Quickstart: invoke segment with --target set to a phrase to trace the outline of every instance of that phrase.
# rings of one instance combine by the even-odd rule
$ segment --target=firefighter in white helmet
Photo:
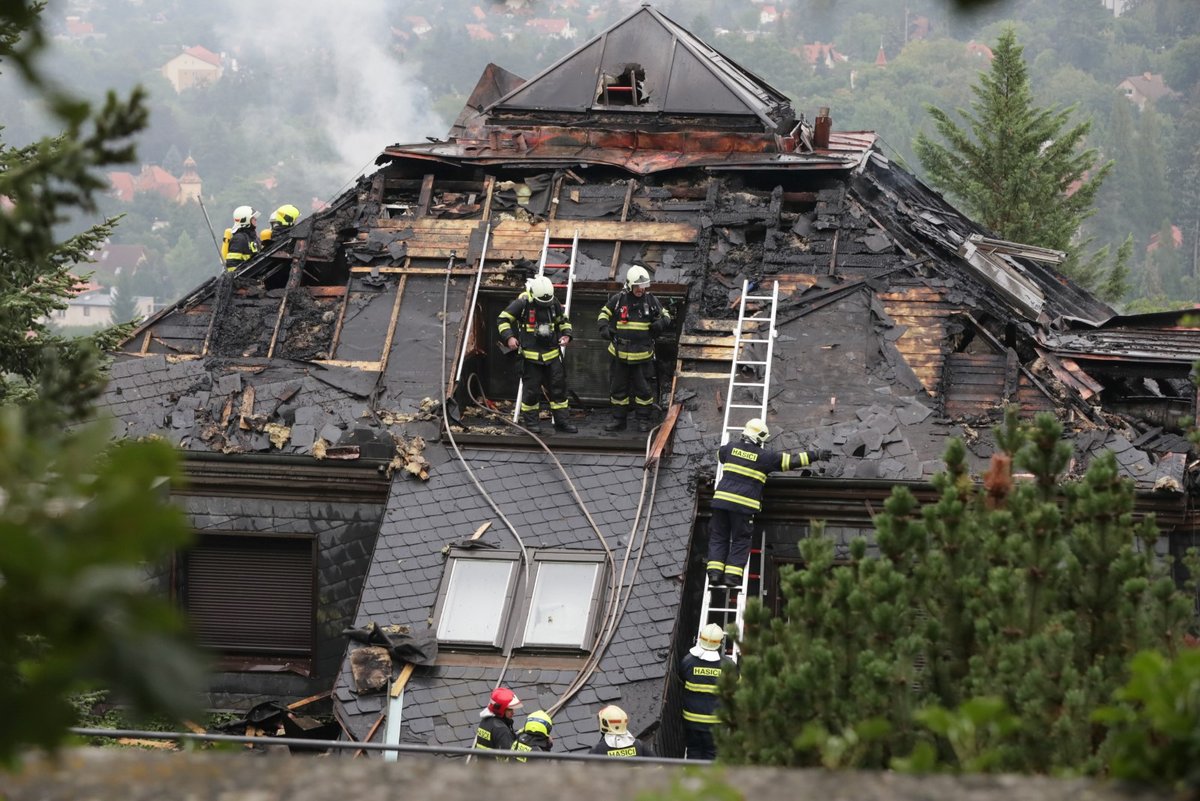
[[[625,430],[632,399],[638,432],[650,431],[655,391],[653,387],[655,363],[655,338],[670,328],[672,321],[671,316],[654,295],[649,292],[650,274],[643,265],[635,263],[628,269],[624,288],[602,306],[598,316],[599,333],[602,338],[609,340],[610,368],[610,400],[613,410],[613,421],[604,427],[606,431],[615,432]]]
[[[721,722],[718,715],[720,682],[723,674],[729,671],[736,672],[736,664],[724,656],[723,647],[724,630],[716,623],[709,623],[701,629],[696,643],[682,659],[679,666],[679,673],[684,685],[682,697],[682,716],[686,739],[686,759],[711,760],[717,758],[713,727]]]
[[[547,276],[539,275],[529,280],[526,289],[499,314],[498,323],[499,338],[512,350],[519,350],[523,388],[520,400],[522,426],[535,433],[540,433],[539,415],[543,386],[549,398],[554,429],[572,434],[579,430],[569,420],[568,398],[562,352],[572,337],[572,325],[562,304],[555,297],[553,284]]]
[[[236,208],[233,214],[233,225],[231,229],[225,260],[225,267],[227,272],[235,270],[257,255],[259,248],[259,241],[257,233],[257,220],[258,212],[251,207],[243,205]]]
[[[600,732],[602,736],[599,742],[590,749],[589,753],[605,755],[613,757],[630,757],[653,756],[653,751],[649,745],[628,732],[628,716],[623,709],[614,705],[608,705],[601,709],[598,714]]]
[[[715,489],[708,528],[709,548],[707,566],[709,584],[713,586],[741,586],[752,539],[754,514],[761,510],[763,490],[769,473],[805,468],[814,462],[832,459],[832,452],[826,449],[793,453],[768,451],[764,447],[769,435],[768,427],[761,418],[753,418],[744,426],[740,440],[727,443],[719,449],[718,460],[722,467],[721,478]]]

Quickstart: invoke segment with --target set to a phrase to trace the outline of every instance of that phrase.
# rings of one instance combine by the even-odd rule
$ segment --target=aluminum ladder
[[[745,280],[742,287],[726,398],[721,440],[722,447],[741,431],[749,420],[756,417],[766,420],[769,397],[771,369],[775,339],[779,289],[778,282],[773,281],[770,294],[751,295],[750,281]],[[765,532],[761,532],[755,549],[753,545],[740,587],[710,587],[706,570],[697,637],[705,625],[716,622],[724,628],[733,622],[739,639],[743,632],[746,599],[751,592],[760,598],[764,595],[765,549]],[[752,345],[765,345],[765,355],[760,360],[743,354],[743,348]],[[740,649],[728,642],[725,648],[726,656],[737,662]],[[747,305],[760,302],[766,306],[755,313],[747,314]],[[723,471],[719,463],[714,486],[720,482]]]
[[[551,242],[550,228],[547,224],[536,276],[543,276],[547,268],[554,269],[566,268],[566,294],[564,304],[564,315],[569,320],[579,236],[579,228],[575,229],[572,242],[568,245],[563,242]],[[517,423],[520,419],[521,400],[523,393],[523,376],[519,381],[515,400],[512,422]],[[547,262],[552,252],[559,258],[566,258],[565,262]],[[519,321],[522,326],[525,321]],[[563,256],[564,251],[567,255]]]

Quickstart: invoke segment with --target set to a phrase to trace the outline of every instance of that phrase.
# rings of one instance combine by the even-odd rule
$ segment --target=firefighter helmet
[[[603,734],[623,734],[628,732],[628,716],[624,710],[614,705],[608,705],[600,710],[598,715],[600,730]]]
[[[753,418],[746,423],[743,429],[742,436],[746,439],[758,445],[764,444],[769,437],[769,430],[764,421],[760,418]]]
[[[244,205],[236,208],[233,214],[234,223],[236,228],[244,227],[252,224],[259,214],[250,206]]]
[[[531,713],[526,720],[524,727],[524,731],[542,734],[546,736],[550,735],[553,725],[552,719],[549,714],[542,710],[538,710]]]
[[[540,304],[547,305],[553,301],[554,297],[554,288],[550,279],[542,274],[531,279],[528,284],[528,290],[532,298]]]
[[[648,289],[650,285],[650,275],[648,271],[644,266],[634,263],[628,270],[626,276],[626,284],[629,289],[640,287],[644,289]]]
[[[522,703],[510,689],[502,687],[497,687],[491,694],[488,709],[495,715],[503,717],[508,711],[522,707]]]
[[[289,204],[285,204],[274,211],[269,219],[272,224],[277,224],[283,227],[289,227],[294,224],[300,215],[299,209],[293,205]]]
[[[703,650],[712,651],[718,650],[721,646],[724,635],[724,631],[720,625],[716,623],[709,623],[701,629],[698,639],[698,643]]]

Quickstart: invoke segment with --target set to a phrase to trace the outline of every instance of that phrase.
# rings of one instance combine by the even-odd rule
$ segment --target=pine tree
[[[60,304],[77,280],[66,271],[111,230],[112,221],[60,242],[52,229],[72,211],[91,210],[94,192],[105,185],[100,168],[134,159],[127,139],[145,123],[141,93],[120,102],[112,95],[100,111],[49,88],[32,65],[45,40],[38,17],[43,4],[8,3],[0,7],[0,55],[14,62],[28,84],[52,99],[52,111],[67,129],[63,136],[25,148],[0,148],[0,214],[0,371],[6,383],[0,386],[0,636],[0,769],[11,764],[30,746],[51,748],[61,744],[77,717],[68,694],[104,688],[140,712],[193,713],[204,667],[186,643],[181,619],[168,600],[151,592],[146,581],[146,565],[160,564],[188,541],[189,529],[182,513],[163,492],[179,474],[177,453],[164,441],[112,443],[108,425],[90,419],[104,380],[99,354],[92,341],[60,341],[38,320]]]
[[[123,271],[118,277],[112,290],[112,303],[110,309],[111,322],[116,325],[132,322],[137,316],[137,308],[132,271]]]
[[[48,98],[50,110],[66,127],[61,135],[17,148],[0,142],[0,197],[8,198],[8,206],[0,206],[0,319],[0,402],[36,392],[38,369],[48,348],[63,352],[89,347],[104,350],[125,335],[128,329],[109,328],[83,340],[65,340],[54,335],[45,319],[53,312],[65,307],[81,279],[70,269],[90,262],[89,254],[110,236],[118,219],[112,218],[59,242],[54,229],[79,210],[95,212],[95,194],[107,186],[100,169],[134,161],[135,152],[128,138],[146,126],[145,95],[139,88],[123,101],[110,92],[104,105],[94,112],[90,104],[49,86],[32,67],[32,55],[46,43],[37,18],[42,6],[17,4],[0,16],[0,59],[11,61],[22,75]]]
[[[968,125],[964,130],[944,110],[931,106],[927,109],[945,146],[920,133],[913,146],[932,184],[957,199],[967,213],[1002,238],[1072,252],[1077,248],[1072,242],[1083,221],[1090,216],[1095,195],[1112,167],[1111,162],[1098,166],[1097,151],[1083,148],[1091,123],[1068,124],[1075,110],[1035,107],[1020,44],[1012,28],[1005,29],[997,43],[990,72],[981,74],[970,109],[956,110]]]
[[[852,544],[849,564],[834,564],[832,543],[817,530],[800,544],[804,568],[782,570],[783,613],[773,618],[753,598],[748,605],[739,679],[723,685],[720,754],[729,761],[782,765],[829,764],[828,744],[835,741],[847,767],[884,768],[922,748],[932,749],[943,763],[962,766],[961,754],[922,725],[932,707],[951,711],[989,696],[1012,715],[1012,727],[978,732],[976,747],[987,750],[990,769],[1029,772],[1082,770],[1093,765],[1100,741],[1090,717],[1126,679],[1129,659],[1142,648],[1173,652],[1192,620],[1191,599],[1176,590],[1167,570],[1153,555],[1157,532],[1151,519],[1134,520],[1132,486],[1120,477],[1112,455],[1096,460],[1082,481],[1062,481],[1073,454],[1053,416],[1041,415],[1033,425],[1021,425],[1012,409],[995,436],[1000,448],[981,487],[968,475],[963,444],[954,439],[946,450],[946,471],[934,479],[938,500],[922,507],[907,488],[897,486],[875,521],[874,553],[862,539]],[[1014,468],[1033,477],[1016,478]]]

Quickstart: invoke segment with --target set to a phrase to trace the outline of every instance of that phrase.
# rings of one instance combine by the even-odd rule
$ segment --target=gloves
[[[814,461],[827,461],[831,459],[833,455],[832,451],[828,449],[820,449],[809,454]]]

